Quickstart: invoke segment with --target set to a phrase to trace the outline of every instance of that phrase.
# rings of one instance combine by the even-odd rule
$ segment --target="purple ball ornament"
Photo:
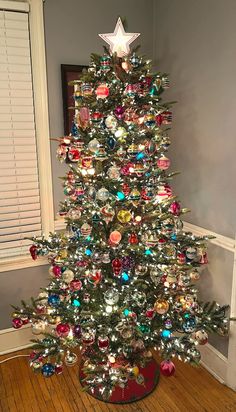
[[[73,329],[73,333],[76,338],[80,338],[81,336],[82,330],[81,332],[81,327],[78,323],[77,325],[75,325]]]
[[[134,265],[135,262],[134,262],[133,258],[128,256],[124,256],[122,259],[122,265],[123,269],[127,269],[127,270],[131,269]]]
[[[117,106],[114,111],[115,116],[120,120],[124,117],[125,109],[125,107],[123,106]]]

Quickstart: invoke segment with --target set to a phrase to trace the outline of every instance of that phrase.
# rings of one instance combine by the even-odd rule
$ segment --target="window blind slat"
[[[15,168],[15,169],[37,167],[37,161],[35,160],[26,160],[24,161],[18,160],[14,161],[10,161],[8,163],[7,161],[8,165],[5,164],[5,162],[1,162],[0,165],[0,170],[2,169],[11,168]]]
[[[1,228],[0,231],[0,250],[3,242],[8,242],[20,239],[23,239],[27,237],[33,237],[35,231],[39,231],[40,229],[40,224],[33,224],[35,225],[22,226],[20,227],[21,231],[18,230],[18,233],[14,233],[14,228],[13,228],[11,233],[10,234],[11,228],[9,228],[9,234],[5,235],[6,234],[1,234]]]
[[[16,183],[0,184],[0,192],[4,192],[3,193],[6,191],[9,192],[23,190],[29,190],[38,189],[39,185],[38,182],[18,182]]]
[[[14,233],[18,233],[19,231],[19,225],[25,228],[28,224],[30,232],[32,229],[29,227],[33,224],[41,223],[40,222],[40,215],[35,217],[31,217],[21,218],[20,215],[17,219],[13,220],[12,219],[5,221],[0,222],[0,235],[4,234]]]
[[[22,145],[18,145],[13,147],[10,145],[5,146],[1,148],[1,153],[35,153],[36,151],[36,150],[35,146],[31,144],[31,145],[29,144],[28,146]],[[1,114],[0,117],[1,119]],[[9,142],[8,143],[9,145]]]
[[[10,170],[5,169],[1,169],[1,174],[0,172],[1,177],[5,178],[7,176],[14,176],[18,177],[22,176],[37,175],[38,177],[38,172],[37,168],[23,168],[18,170],[16,169],[8,169]]]
[[[37,210],[36,211],[40,210],[39,205],[40,207],[39,203],[34,203],[30,204],[23,205],[9,206],[4,206],[0,207],[0,219],[4,213],[8,215],[12,213],[20,212],[24,212],[29,211],[29,212]]]
[[[0,89],[3,90],[7,89],[8,90],[31,90],[32,92],[32,87],[31,82],[27,81],[9,81],[8,79],[2,80],[0,78]]]
[[[17,130],[11,129],[13,130],[0,130],[0,138],[5,138],[3,139],[10,137],[18,138],[22,138],[31,137],[33,142],[33,136],[34,138],[35,134],[34,130]]]
[[[30,189],[28,190],[18,190],[17,193],[9,192],[2,192],[2,196],[6,199],[20,198],[27,197],[38,196],[39,194],[39,190],[37,189]]]
[[[37,196],[32,196],[19,198],[5,199],[0,199],[0,207],[5,206],[11,207],[12,206],[29,204],[34,203],[32,202],[39,203],[40,199],[39,200],[39,195],[35,195]]]

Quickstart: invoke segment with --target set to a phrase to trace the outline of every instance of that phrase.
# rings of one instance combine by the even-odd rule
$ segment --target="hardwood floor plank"
[[[7,412],[120,412],[236,412],[236,393],[218,382],[202,367],[194,368],[189,365],[176,361],[176,374],[170,378],[161,377],[157,388],[148,396],[142,400],[134,403],[123,405],[116,405],[99,401],[82,391],[78,376],[78,366],[65,369],[63,374],[46,379],[40,374],[34,374],[29,368],[27,358],[22,357],[0,364],[0,412]],[[13,355],[29,353],[26,349]],[[10,357],[10,355],[4,355],[1,359]]]

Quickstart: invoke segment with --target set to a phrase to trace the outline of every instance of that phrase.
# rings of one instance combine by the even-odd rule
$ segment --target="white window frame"
[[[38,163],[40,192],[40,199],[42,226],[42,233],[47,236],[54,231],[54,220],[53,199],[52,182],[51,159],[50,149],[49,126],[48,104],[47,81],[44,32],[43,5],[43,0],[0,0],[0,9],[11,11],[29,11],[29,22],[30,42],[32,66],[33,94],[34,98],[35,120],[36,136]],[[47,264],[47,259],[41,257],[34,262],[31,258],[29,253],[28,256],[25,255],[12,258],[1,259],[0,266],[0,272],[3,272],[12,270]]]

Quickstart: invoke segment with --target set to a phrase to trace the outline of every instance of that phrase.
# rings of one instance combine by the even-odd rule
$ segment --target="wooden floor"
[[[160,411],[175,412],[228,411],[236,412],[236,393],[221,384],[217,381],[203,368],[194,368],[184,364],[176,362],[177,367],[175,376],[168,378],[161,377],[159,384],[153,393],[143,400],[132,404],[124,405],[113,405],[101,402],[96,400],[85,393],[81,392],[81,388],[77,375],[78,367],[67,368],[62,375],[57,376],[47,379],[43,378],[40,374],[34,374],[28,366],[28,362],[27,358],[22,357],[17,359],[11,360],[0,365],[0,411],[3,412],[76,412],[111,412],[115,411],[124,412],[158,412]],[[3,355],[0,360],[18,354],[27,354],[30,350],[26,350],[21,352],[17,352],[11,355]]]

